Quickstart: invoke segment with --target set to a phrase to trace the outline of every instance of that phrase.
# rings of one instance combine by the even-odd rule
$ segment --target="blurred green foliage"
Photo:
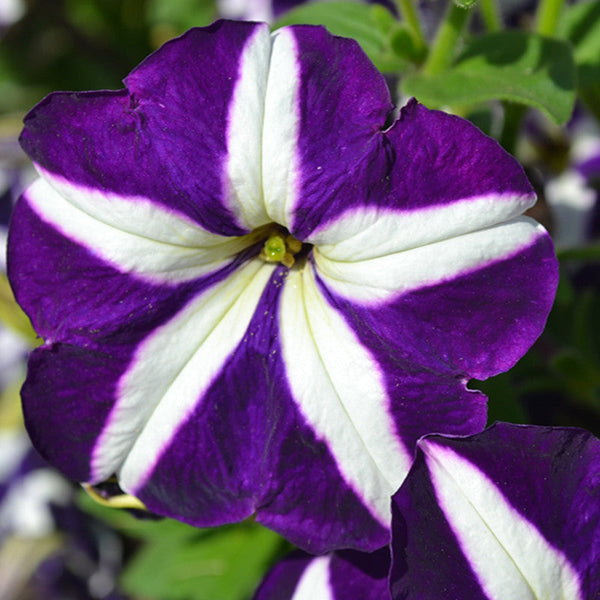
[[[122,579],[123,590],[135,597],[140,597],[146,600],[244,600],[249,598],[267,569],[291,549],[291,545],[275,533],[249,521],[240,524],[211,529],[201,529],[168,519],[140,518],[140,513],[121,511],[98,505],[82,491],[78,503],[81,508],[109,525],[126,539],[134,550]]]

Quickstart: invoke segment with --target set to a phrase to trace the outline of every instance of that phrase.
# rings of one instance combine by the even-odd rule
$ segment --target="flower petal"
[[[262,155],[267,87],[269,80],[272,51],[272,41],[268,26],[256,29],[245,45],[239,61],[238,75],[228,111],[226,142],[227,152],[223,177],[225,187],[228,192],[228,204],[238,221],[250,230],[271,221],[266,212],[263,197],[263,159]],[[286,120],[287,127],[293,131],[293,123],[289,123],[291,112],[279,116]],[[295,79],[290,77],[288,81],[292,91]]]
[[[328,287],[341,296],[362,304],[377,304],[392,300],[403,293],[452,279],[498,260],[517,254],[547,234],[541,226],[528,218],[520,218],[488,228],[475,231],[433,243],[426,244],[409,250],[384,252],[377,257],[364,260],[331,260],[327,254],[327,249],[318,248],[314,258],[320,274]]]
[[[232,194],[231,207],[240,222],[256,227],[270,220],[286,226],[301,238],[318,220],[320,211],[337,195],[348,172],[353,172],[369,148],[378,149],[374,141],[392,109],[388,91],[383,78],[375,69],[355,41],[332,36],[322,27],[301,26],[278,29],[269,40],[261,30],[247,45],[240,62],[240,72],[229,114],[227,178]]]
[[[161,454],[181,424],[202,400],[206,390],[240,342],[255,311],[263,289],[271,276],[274,266],[255,259],[226,279],[195,298],[169,321],[157,329],[139,345],[126,372],[119,380],[115,404],[94,449],[90,481],[102,481],[118,470],[122,487],[133,491],[142,486]],[[165,360],[164,348],[169,348],[169,360]]]
[[[382,242],[390,239],[390,229],[384,226],[360,236],[361,227],[336,226],[335,222],[346,213],[364,215],[367,227],[373,223],[372,217],[400,211],[405,223],[416,229],[407,231],[407,237],[393,235],[394,243],[410,247],[427,243],[429,239],[441,239],[494,224],[517,216],[533,203],[535,197],[531,186],[519,165],[496,141],[484,135],[469,122],[441,112],[430,110],[412,101],[402,108],[399,118],[387,129],[383,129],[382,110],[357,130],[364,136],[356,139],[354,144],[344,144],[340,152],[300,153],[299,201],[295,209],[294,233],[301,239],[322,244],[333,244],[358,234],[357,242],[340,249],[346,255],[358,249],[360,256],[367,249],[386,249]],[[327,184],[317,193],[320,178]],[[344,98],[350,107],[356,106],[351,99]],[[342,169],[353,176],[339,176]],[[479,209],[483,204],[487,210],[482,213]],[[322,228],[332,229],[325,235]],[[365,111],[357,106],[354,111]],[[382,107],[379,100],[374,106]]]
[[[299,582],[306,570],[312,562],[318,559],[310,555],[297,551],[288,556],[283,560],[276,564],[266,576],[254,596],[253,600],[285,600],[292,599]],[[316,597],[325,599],[330,597],[330,590],[327,583],[325,589],[321,589]],[[318,558],[325,559],[320,562],[329,563],[329,557],[325,556]]]
[[[114,349],[110,352],[84,348],[62,343],[55,343],[43,346],[33,351],[29,360],[28,376],[21,391],[25,424],[35,447],[44,458],[74,480],[84,482],[89,480],[91,468],[90,461],[97,438],[114,402],[115,383],[123,371],[128,358],[127,349]]]
[[[228,193],[223,174],[227,153],[226,123],[235,85],[239,77],[241,56],[248,42],[258,31],[269,32],[266,24],[220,21],[206,28],[194,29],[163,46],[140,64],[124,81],[128,89],[116,91],[70,93],[66,92],[51,94],[27,115],[21,141],[24,149],[39,167],[86,189],[93,189],[125,197],[143,198],[183,214],[209,231],[225,235],[242,235],[249,230],[237,222],[228,206]],[[261,114],[253,116],[263,121]]]
[[[29,315],[36,330],[45,340],[75,343],[87,348],[102,339],[123,336],[134,346],[151,330],[180,309],[194,295],[222,279],[248,258],[243,253],[235,257],[227,256],[232,248],[249,244],[208,234],[179,215],[158,208],[86,191],[97,206],[111,206],[101,221],[64,200],[43,180],[38,180],[21,197],[13,214],[8,246],[9,276],[16,298]],[[192,248],[195,243],[204,248],[195,261]],[[218,246],[225,256],[219,259]]]
[[[318,246],[321,255],[331,261],[365,261],[454,239],[512,221],[535,203],[536,197],[531,194],[505,196],[491,193],[489,195],[460,200],[439,206],[408,210],[365,207],[344,212],[336,219],[319,228],[305,240]]]
[[[93,189],[85,189],[48,174],[34,182],[24,194],[24,199],[39,218],[69,239],[85,248],[92,254],[124,273],[130,273],[151,283],[177,283],[193,280],[217,270],[230,263],[237,254],[252,244],[250,237],[224,237],[206,231],[183,215],[165,209],[143,198],[127,198]]]
[[[317,598],[321,598],[324,600],[334,600],[334,598],[329,581],[329,571],[331,556],[325,555],[314,559],[308,564],[302,575],[297,583],[292,600],[307,600]]]
[[[431,436],[420,442],[418,457],[404,485],[394,497],[392,596],[410,599],[463,597],[489,599],[513,598],[584,599],[600,593],[600,581],[597,567],[600,556],[600,525],[597,508],[600,442],[583,430],[497,424],[480,434],[462,440]]]
[[[312,557],[298,553],[293,553],[275,566],[267,575],[255,595],[253,600],[342,600],[357,598],[363,600],[385,600],[390,598],[387,577],[390,563],[389,549],[386,547],[371,554],[348,551],[341,551],[331,555]]]
[[[124,91],[51,95],[29,114],[22,142],[45,178],[26,193],[15,212],[9,244],[10,276],[18,298],[46,342],[32,357],[23,395],[28,429],[45,456],[75,479],[94,482],[117,472],[125,491],[136,494],[150,510],[200,526],[219,525],[253,516],[311,552],[343,547],[374,551],[389,540],[389,498],[408,470],[417,438],[432,431],[467,435],[485,424],[485,396],[465,389],[468,377],[489,374],[511,365],[539,335],[555,289],[556,267],[547,238],[528,222],[514,219],[531,201],[531,190],[519,167],[495,144],[462,121],[410,104],[393,127],[385,129],[391,107],[384,81],[355,42],[334,37],[319,27],[287,27],[271,37],[265,24],[222,23],[189,32],[156,52],[130,74]],[[304,248],[292,268],[261,262],[258,245],[267,230],[250,231],[274,219],[301,240],[321,237],[325,250]],[[367,220],[370,234],[386,238],[375,252],[359,229]],[[436,244],[456,258],[453,263],[427,253]],[[419,229],[402,241],[398,225]],[[421,211],[433,211],[427,233]],[[375,303],[368,300],[372,289],[383,290]]]
[[[412,456],[412,448],[407,449],[397,435],[385,383],[385,375],[366,348],[362,346],[343,318],[327,302],[316,285],[313,270],[308,268],[289,274],[283,290],[281,305],[281,335],[283,355],[292,392],[300,410],[315,430],[319,438],[326,441],[348,483],[361,495],[372,513],[385,527],[389,526],[389,499],[408,471]]]
[[[557,264],[551,241],[543,229],[528,219],[522,218],[497,226],[420,248],[369,260],[353,262],[329,261],[316,253],[317,273],[326,291],[342,309],[365,345],[382,347],[379,362],[390,352],[409,357],[413,364],[425,366],[432,371],[448,369],[464,380],[471,378],[483,379],[508,369],[521,357],[541,333],[553,301],[558,278]]]
[[[287,225],[290,221],[290,206],[296,199],[297,143],[299,121],[297,106],[301,74],[298,69],[296,41],[291,29],[282,29],[269,36],[268,29],[257,32],[245,48],[240,65],[240,74],[229,113],[228,134],[228,157],[226,174],[232,197],[230,204],[239,221],[252,228],[271,222]]]
[[[167,391],[165,413],[161,402],[152,416],[146,442],[133,449],[121,472],[122,487],[140,498],[150,510],[202,526],[216,525],[246,518],[256,512],[256,519],[309,551],[322,552],[342,546],[370,549],[385,544],[389,531],[370,514],[362,499],[347,482],[326,442],[321,439],[299,409],[290,389],[286,374],[287,367],[279,340],[279,304],[282,291],[288,284],[286,278],[287,269],[278,267],[266,286],[243,337],[229,354],[220,351],[230,341],[207,338],[206,348],[201,348],[177,377],[173,392],[180,391],[170,399]],[[145,346],[129,373],[120,380],[135,389],[152,370],[141,358],[156,365],[165,354],[159,353],[160,343],[184,321],[177,318]],[[177,367],[157,366],[159,382],[166,371],[177,373]],[[217,371],[211,367],[217,360],[220,366]],[[224,323],[225,332],[233,329]],[[187,333],[195,341],[197,334]],[[201,322],[203,312],[195,317]],[[207,377],[201,375],[206,365]],[[187,344],[193,351],[195,342]],[[243,301],[240,310],[247,310]]]
[[[355,41],[333,36],[322,27],[299,26],[275,31],[265,117],[263,161],[265,203],[272,218],[285,225],[301,240],[320,222],[325,209],[337,213],[342,208],[353,204],[354,198],[344,195],[350,172],[359,194],[368,188],[371,178],[367,177],[368,157],[379,148],[377,141],[393,107],[385,81]]]

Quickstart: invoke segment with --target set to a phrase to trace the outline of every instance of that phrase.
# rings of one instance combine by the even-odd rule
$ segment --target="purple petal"
[[[519,426],[499,423],[482,433],[468,438],[456,439],[431,436],[420,442],[416,461],[400,491],[394,496],[392,587],[393,598],[472,598],[529,597],[530,593],[543,598],[591,598],[600,592],[600,575],[597,568],[600,558],[600,521],[598,507],[600,472],[600,442],[587,432],[577,429]]]
[[[187,215],[208,230],[228,235],[244,234],[223,201],[222,178],[222,162],[227,152],[225,123],[230,99],[237,79],[240,56],[247,41],[258,30],[269,30],[265,24],[235,23],[220,21],[206,28],[192,30],[165,45],[140,64],[125,80],[127,90],[73,93],[65,92],[51,94],[27,115],[21,141],[25,150],[36,164],[51,173],[81,186],[125,196],[142,196]],[[215,53],[220,55],[219,61],[214,60]]]
[[[331,293],[331,302],[342,310],[366,346],[379,349],[378,359],[385,362],[391,348],[414,364],[426,366],[428,372],[451,372],[465,381],[471,378],[483,379],[508,369],[521,357],[541,333],[553,301],[558,278],[557,265],[550,239],[545,232],[533,230],[533,236],[519,242],[524,245],[516,251],[489,261],[482,261],[479,267],[412,287],[404,293],[388,294],[385,302],[366,303],[363,298],[354,299],[355,294],[345,294],[346,299],[334,292],[345,292],[329,278],[323,278],[324,293]],[[424,263],[420,271],[427,272],[430,263]],[[465,251],[477,253],[478,249],[475,245]],[[405,285],[404,281],[397,281],[398,286]],[[387,368],[393,371],[393,364]]]
[[[337,218],[345,212],[368,207],[379,210],[391,209],[406,212],[448,207],[465,200],[489,198],[501,204],[508,203],[507,211],[513,210],[513,216],[522,212],[535,201],[535,195],[520,166],[492,139],[485,136],[468,122],[442,112],[430,110],[412,100],[402,109],[398,118],[388,129],[384,129],[383,112],[371,118],[369,136],[362,139],[360,145],[342,145],[343,152],[324,151],[307,156],[301,155],[301,202],[297,205],[293,231],[300,238],[310,236],[314,230]],[[490,218],[476,208],[470,214]],[[322,183],[327,192],[311,191]],[[342,169],[352,174],[351,178],[339,176]]]
[[[122,268],[120,272],[93,248],[85,248],[75,240],[65,236],[60,229],[45,222],[46,215],[31,204],[28,190],[17,205],[13,214],[8,246],[9,276],[16,298],[30,317],[37,332],[47,340],[75,343],[89,348],[91,340],[113,339],[123,335],[129,344],[136,344],[150,331],[183,307],[194,295],[219,282],[243,261],[243,256],[232,261],[223,261],[225,268],[182,283],[141,277]],[[111,228],[107,227],[103,229],[109,236]]]
[[[266,577],[252,600],[312,600],[316,598],[320,600],[344,600],[350,598],[365,600],[386,600],[390,598],[387,579],[390,562],[389,551],[386,547],[370,554],[351,551],[342,551],[331,555],[312,557],[298,553],[294,553],[276,565]]]

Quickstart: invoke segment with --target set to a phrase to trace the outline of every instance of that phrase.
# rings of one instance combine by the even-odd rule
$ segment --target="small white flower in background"
[[[21,0],[0,0],[0,30],[11,25],[22,17],[25,13],[25,3]]]
[[[595,122],[583,116],[575,125],[571,135],[572,141],[569,167],[558,176],[548,181],[545,187],[545,196],[554,216],[553,240],[558,248],[578,247],[588,241],[592,234],[591,223],[594,211],[597,205],[598,193],[591,185],[591,180],[600,176],[600,133]]]
[[[585,240],[591,214],[596,204],[597,195],[595,191],[589,187],[587,179],[575,169],[570,169],[548,182],[545,187],[545,197],[552,211],[554,220],[553,241],[558,248],[566,248],[581,245]]]
[[[16,430],[0,431],[0,454],[2,458],[0,465],[0,485],[6,488],[5,493],[0,492],[0,542],[7,535],[17,535],[21,537],[43,537],[54,531],[54,521],[50,508],[51,504],[66,506],[72,500],[73,488],[64,478],[50,468],[38,468],[23,472],[22,467],[32,449],[25,431]]]

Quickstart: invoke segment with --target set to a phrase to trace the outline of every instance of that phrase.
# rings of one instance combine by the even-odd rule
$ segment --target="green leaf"
[[[596,371],[600,365],[600,340],[598,337],[598,331],[600,331],[600,298],[594,289],[590,288],[583,290],[578,296],[573,308],[573,340],[577,348],[582,355],[590,364],[595,365]]]
[[[411,62],[416,63],[422,62],[425,57],[426,49],[415,37],[413,31],[408,27],[402,24],[399,24],[391,31],[390,42],[391,47],[396,55],[406,59]]]
[[[95,518],[102,521],[125,536],[133,539],[151,541],[157,538],[186,539],[194,537],[204,530],[196,528],[181,522],[165,518],[141,518],[135,514],[142,516],[142,512],[133,513],[129,510],[117,509],[99,504],[82,489],[77,498],[77,504],[79,508]]]
[[[158,520],[137,518],[128,511],[109,508],[96,503],[82,490],[77,502],[79,507],[94,517],[105,522],[125,536],[142,541],[140,548],[126,566],[121,584],[124,590],[133,596],[151,600],[247,600],[271,565],[292,547],[278,535],[255,523],[246,521],[240,524],[210,529],[201,529],[167,518]]]
[[[332,34],[355,39],[379,70],[385,72],[399,71],[407,64],[401,57],[397,56],[392,47],[392,38],[399,25],[393,15],[382,6],[350,1],[324,1],[305,3],[285,13],[274,25],[274,29],[287,25],[298,24],[324,25]]]
[[[586,87],[595,83],[600,83],[600,0],[590,2],[585,2],[566,7],[562,15],[557,34],[572,43],[574,51],[574,57],[578,70],[579,87]]]
[[[152,38],[161,37],[165,39],[155,39],[155,46],[173,36],[181,34],[191,27],[208,25],[218,17],[214,0],[170,0],[166,2],[162,0],[148,0],[147,9],[147,20],[154,29]]]
[[[21,405],[20,390],[24,380],[20,377],[4,387],[0,393],[0,430],[13,429],[22,429],[24,426]]]
[[[570,45],[563,41],[518,31],[506,31],[498,33],[491,33],[476,39],[468,45],[453,67],[435,77],[418,74],[407,76],[401,84],[405,94],[414,96],[427,105],[433,107],[453,106],[460,107],[496,99],[507,100],[535,107],[541,110],[555,122],[561,124],[569,120],[574,105],[576,84],[575,67]]]
[[[165,536],[155,538],[152,543],[147,543],[133,558],[125,570],[121,583],[125,593],[151,600],[248,600],[267,570],[279,554],[282,546],[282,539],[276,534],[255,524],[246,523],[241,525],[223,527],[209,531],[198,531],[197,536],[184,539]]]

